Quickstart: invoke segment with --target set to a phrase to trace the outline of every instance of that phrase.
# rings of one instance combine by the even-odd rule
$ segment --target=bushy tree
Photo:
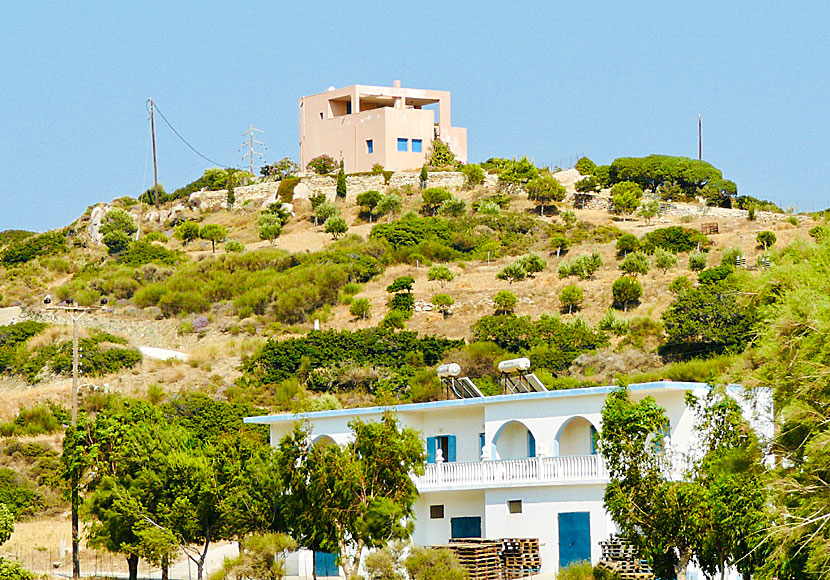
[[[640,249],[640,241],[635,235],[628,233],[623,233],[617,238],[616,245],[616,251],[619,256],[625,256],[630,253]]]
[[[483,184],[485,179],[485,173],[481,166],[476,164],[466,164],[461,167],[460,170],[465,177],[465,187],[470,188]]]
[[[698,272],[706,268],[707,262],[707,254],[703,252],[696,252],[689,253],[689,261],[688,266],[690,270]]]
[[[525,156],[518,160],[514,159],[507,161],[499,173],[499,182],[503,184],[508,184],[523,185],[539,175],[539,170],[532,161]]]
[[[427,188],[422,191],[422,210],[426,213],[434,216],[436,213],[438,208],[446,201],[452,199],[452,196],[449,191],[444,188]]]
[[[614,185],[611,189],[611,193],[614,210],[622,214],[625,221],[625,216],[634,212],[639,205],[641,200],[643,191],[639,185],[633,182],[628,181],[624,181]]]
[[[586,176],[593,176],[597,168],[596,164],[592,160],[585,156],[578,159],[574,166],[581,175]]]
[[[296,175],[299,172],[300,168],[290,157],[285,157],[280,160],[271,164],[261,167],[260,172],[263,177],[274,177],[279,180]]]
[[[649,269],[649,261],[648,257],[644,252],[636,251],[627,255],[619,265],[619,269],[630,276],[636,277],[641,274],[644,275],[648,273]]]
[[[601,185],[597,178],[591,175],[581,179],[575,183],[575,188],[577,192],[582,193],[595,193],[601,190]]]
[[[324,200],[324,201],[318,204],[314,209],[315,223],[324,223],[330,218],[340,216],[340,210],[330,202]]]
[[[525,185],[529,200],[535,201],[539,205],[540,215],[544,216],[544,207],[551,202],[563,200],[566,192],[565,187],[561,184],[550,174],[543,174],[529,180]]]
[[[324,231],[331,234],[333,239],[337,239],[343,235],[348,231],[348,226],[344,218],[339,216],[332,216],[327,219],[324,224]]]
[[[217,241],[222,241],[227,238],[227,231],[225,227],[217,224],[207,224],[200,228],[199,233],[199,237],[202,239],[211,241],[212,247],[212,252],[215,252],[215,245]]]
[[[392,216],[400,212],[402,205],[402,201],[400,196],[393,192],[383,195],[377,205],[377,212],[379,216],[387,215],[390,222],[392,217]]]
[[[519,264],[525,270],[527,277],[533,277],[536,273],[544,271],[547,267],[547,261],[533,251],[516,259],[515,263]]]
[[[469,576],[468,570],[460,564],[456,555],[451,551],[446,549],[423,547],[413,547],[405,561],[406,570],[411,580],[466,580]]]
[[[809,230],[808,233],[812,238],[818,242],[825,240],[830,232],[830,229],[823,225],[816,225]]]
[[[523,280],[527,277],[527,272],[521,264],[516,261],[505,266],[497,273],[496,278],[500,280],[506,280],[510,283]]]
[[[14,515],[8,508],[5,503],[0,503],[0,545],[6,542],[11,536],[14,530]]]
[[[125,232],[121,230],[113,230],[106,234],[102,240],[107,249],[109,254],[120,254],[126,251],[129,247],[133,239]]]
[[[402,276],[395,279],[391,284],[387,286],[386,290],[388,293],[411,292],[413,288],[415,280],[412,276]]]
[[[137,229],[137,227],[131,215],[127,212],[121,209],[112,209],[104,215],[99,231],[103,236],[103,242],[107,247],[109,253],[114,254],[121,253],[127,249]]]
[[[479,204],[476,211],[481,214],[486,215],[497,215],[501,213],[501,206],[496,202],[492,200],[486,200]]]
[[[764,251],[766,251],[774,245],[777,241],[777,237],[775,233],[769,230],[765,230],[758,233],[756,238],[759,244],[763,247]]]
[[[258,217],[258,232],[260,240],[269,240],[272,245],[282,232],[282,222],[277,214],[265,212]]]
[[[677,264],[677,257],[672,253],[659,247],[654,254],[655,266],[663,271],[664,274],[670,269],[674,268]]]
[[[563,279],[572,276],[576,276],[583,280],[592,279],[594,275],[604,263],[599,252],[595,251],[590,254],[585,254],[581,255],[570,262],[562,262],[559,267],[558,272],[559,277]]]
[[[612,285],[613,306],[618,309],[627,310],[628,306],[638,303],[643,293],[642,285],[635,278],[628,276],[622,276],[615,281]]]
[[[429,281],[437,281],[442,288],[446,286],[447,283],[451,282],[455,278],[453,273],[446,265],[435,265],[430,267],[427,273],[427,277]]]
[[[569,249],[571,244],[571,240],[566,237],[562,235],[555,235],[550,238],[550,249],[555,250],[558,258],[560,256],[561,252],[565,252]]]
[[[357,204],[363,208],[369,213],[370,221],[371,223],[374,210],[381,201],[381,194],[375,190],[371,190],[360,193],[356,197]]]
[[[651,219],[658,215],[659,211],[659,204],[656,200],[652,200],[641,205],[637,213],[646,220],[646,224],[649,225]]]
[[[371,306],[369,300],[365,298],[357,298],[352,301],[349,311],[352,316],[365,320],[371,316]]]
[[[174,229],[175,236],[182,241],[185,246],[192,240],[199,238],[200,227],[198,223],[193,221],[186,221],[177,225]]]
[[[446,317],[450,313],[450,308],[454,305],[455,301],[450,295],[446,294],[437,294],[432,297],[431,303]]]
[[[496,315],[512,314],[514,311],[518,300],[515,294],[509,291],[502,290],[498,292],[493,299]]]
[[[679,276],[672,281],[669,286],[669,291],[676,295],[684,293],[692,289],[693,285],[692,281],[686,276]]]
[[[210,580],[282,580],[286,573],[283,555],[287,552],[296,550],[297,543],[287,535],[279,533],[257,533],[240,540],[240,552],[236,557],[226,558],[221,568],[210,576]]]
[[[569,315],[575,310],[581,310],[584,300],[584,293],[582,289],[574,285],[567,285],[560,291],[559,298],[562,311],[566,311]]]
[[[314,158],[307,164],[306,169],[314,172],[319,175],[326,175],[331,173],[338,169],[339,164],[334,158],[327,154],[323,154]]]

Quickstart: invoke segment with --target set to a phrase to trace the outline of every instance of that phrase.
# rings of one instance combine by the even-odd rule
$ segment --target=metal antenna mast
[[[699,161],[702,161],[702,116],[699,112]]]
[[[263,133],[263,131],[254,128],[251,124],[249,130],[244,132],[242,136],[247,136],[250,138],[241,146],[250,148],[242,157],[242,160],[249,156],[250,160],[250,170],[251,174],[254,174],[254,162],[256,156],[264,160],[264,154],[254,150],[255,144],[264,146],[264,143],[255,139],[254,132]]]
[[[152,98],[149,99],[151,127],[154,172],[155,206],[157,210],[159,207],[159,189],[157,169],[157,160],[156,145],[154,123],[154,103]]]

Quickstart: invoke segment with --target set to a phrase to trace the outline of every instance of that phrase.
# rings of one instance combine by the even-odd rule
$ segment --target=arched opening
[[[566,456],[589,455],[596,454],[596,445],[597,431],[591,422],[582,417],[573,417],[566,422],[560,429],[556,437],[559,456]]]
[[[494,453],[493,459],[503,460],[510,459],[520,459],[536,456],[536,447],[535,438],[530,430],[522,423],[518,421],[510,421],[502,426],[497,433],[493,441]]]
[[[332,445],[337,445],[336,441],[329,435],[321,435],[315,438],[314,438],[312,442],[314,446],[326,447]]]

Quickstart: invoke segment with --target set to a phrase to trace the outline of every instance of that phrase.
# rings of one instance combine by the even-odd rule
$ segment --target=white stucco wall
[[[415,505],[416,524],[413,539],[414,544],[427,546],[444,544],[448,542],[451,536],[451,519],[455,517],[480,517],[482,521],[482,534],[486,534],[485,494],[484,490],[471,490],[469,491],[439,492],[421,494]],[[444,517],[440,519],[430,519],[430,509],[431,505],[444,505]]]

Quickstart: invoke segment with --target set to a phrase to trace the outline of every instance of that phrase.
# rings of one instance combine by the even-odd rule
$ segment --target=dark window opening
[[[430,505],[430,519],[444,519],[444,505]]]
[[[522,514],[522,500],[510,500],[507,502],[510,515],[511,514]]]

